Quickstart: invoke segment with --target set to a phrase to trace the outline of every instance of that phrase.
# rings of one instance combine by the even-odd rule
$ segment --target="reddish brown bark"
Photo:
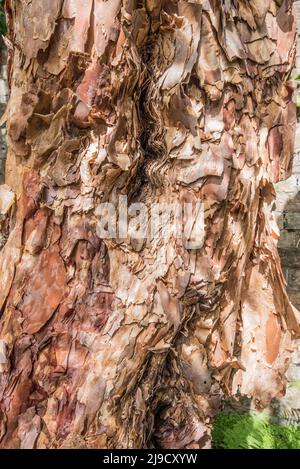
[[[294,86],[289,80],[295,52],[295,24],[289,0],[168,1],[158,0],[49,0],[29,2],[14,0],[6,2],[8,20],[10,99],[6,115],[9,139],[6,186],[1,187],[1,222],[8,239],[0,254],[1,282],[0,363],[1,444],[2,448],[121,447],[201,448],[209,446],[210,421],[225,395],[243,394],[255,397],[260,408],[283,393],[293,338],[299,331],[299,316],[287,297],[276,246],[278,235],[272,213],[275,199],[273,183],[289,175],[295,123]],[[131,202],[144,202],[149,209],[154,202],[201,201],[205,204],[206,236],[203,248],[188,251],[181,240],[155,238],[148,241],[98,239],[96,209],[99,202],[116,201],[120,194],[126,194]]]

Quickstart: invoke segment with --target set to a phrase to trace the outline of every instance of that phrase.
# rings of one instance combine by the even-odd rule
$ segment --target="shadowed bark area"
[[[6,113],[9,145],[5,185],[0,186],[1,229],[8,239],[0,252],[0,368],[0,446],[4,448],[59,448],[63,447],[112,448],[209,448],[211,418],[219,409],[224,395],[242,394],[254,397],[261,408],[285,392],[285,375],[292,349],[292,338],[299,333],[299,314],[289,302],[277,252],[278,232],[273,214],[275,198],[274,184],[290,175],[296,112],[292,98],[294,87],[289,80],[295,53],[295,24],[289,0],[197,0],[188,2],[168,0],[43,0],[43,9],[39,0],[7,0],[10,99]],[[171,234],[168,238],[157,235],[145,241],[129,236],[125,239],[100,239],[97,235],[97,206],[102,202],[116,202],[119,195],[127,195],[130,202],[143,202],[150,210],[153,203],[202,202],[205,208],[205,243],[200,250],[187,250],[184,242]]]

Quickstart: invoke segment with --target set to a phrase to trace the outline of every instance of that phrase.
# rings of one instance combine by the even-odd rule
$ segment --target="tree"
[[[13,447],[198,448],[209,447],[211,419],[219,409],[225,395],[251,395],[260,409],[273,398],[283,394],[293,338],[299,333],[299,315],[288,299],[276,246],[278,233],[273,214],[275,200],[274,183],[290,175],[295,125],[294,85],[289,80],[295,53],[295,27],[291,0],[197,0],[188,2],[171,0],[60,0],[38,1],[10,0],[6,2],[10,97],[6,115],[9,143],[5,185],[1,186],[2,231],[7,239],[0,253],[1,279],[0,293],[1,447]],[[151,238],[139,239],[129,232],[127,237],[100,238],[97,228],[99,203],[116,203],[120,196],[127,196],[129,203],[143,203],[149,212],[154,203],[190,203],[193,211],[199,202],[205,207],[205,241],[198,249],[187,249],[185,241],[171,234],[162,237],[163,221]]]

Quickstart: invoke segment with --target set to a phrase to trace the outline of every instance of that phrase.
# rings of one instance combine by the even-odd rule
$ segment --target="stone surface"
[[[295,145],[295,153],[293,165],[293,175],[285,181],[276,184],[277,197],[276,208],[277,221],[281,231],[281,237],[278,244],[283,270],[287,283],[288,294],[292,302],[296,308],[300,309],[300,123],[298,122]],[[284,424],[300,424],[300,342],[298,342],[288,373],[288,385],[285,397],[281,400],[274,403],[272,410],[274,420]],[[294,1],[294,9],[296,13],[298,26],[297,41],[297,54],[295,75],[300,74],[300,1]]]

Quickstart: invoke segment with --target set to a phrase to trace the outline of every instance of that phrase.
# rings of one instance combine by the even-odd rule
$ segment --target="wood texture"
[[[299,314],[288,300],[276,246],[278,234],[273,212],[275,196],[273,184],[290,175],[295,125],[294,85],[289,79],[295,55],[295,23],[289,0],[164,1],[160,0],[43,0],[43,10],[38,0],[7,0],[10,98],[6,114],[9,144],[5,186],[1,187],[1,224],[7,240],[0,253],[1,287],[0,356],[1,446],[28,448],[82,447],[129,448],[133,447],[188,448],[210,447],[210,419],[219,409],[224,395],[242,394],[255,397],[258,407],[265,407],[272,397],[283,395],[293,337],[299,333]],[[96,207],[102,201],[116,201],[120,194],[126,194],[131,202],[143,202],[149,209],[154,202],[201,201],[205,204],[206,238],[201,250],[187,250],[179,239],[156,237],[143,243],[129,237],[125,240],[98,239]]]

